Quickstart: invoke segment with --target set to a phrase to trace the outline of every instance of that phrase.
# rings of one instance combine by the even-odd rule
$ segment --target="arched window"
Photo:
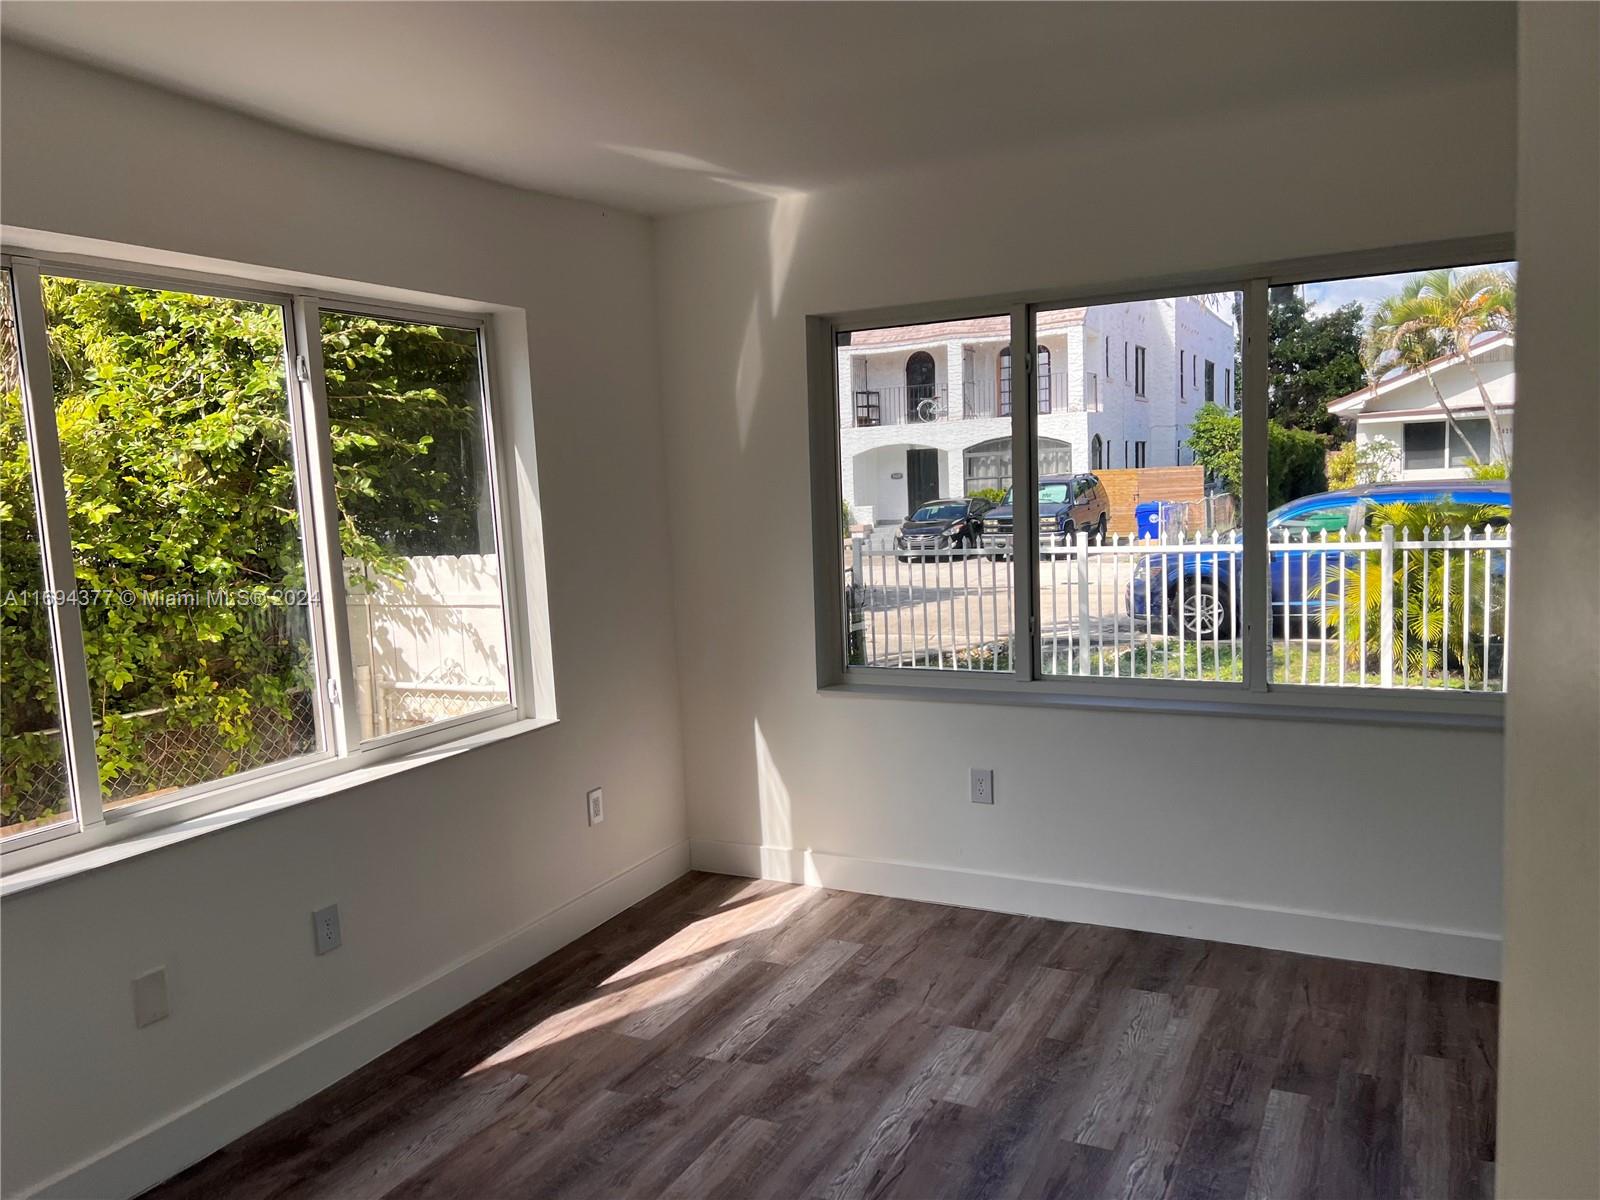
[[[981,489],[1008,489],[1012,482],[1012,459],[1010,438],[1001,438],[969,446],[964,452],[964,468],[965,492],[969,495]],[[1039,438],[1038,475],[1070,474],[1073,468],[1070,444],[1055,439]]]
[[[908,421],[926,421],[935,419],[938,415],[936,407],[936,366],[933,357],[927,352],[917,351],[908,358],[905,369],[906,383],[906,411]]]
[[[1091,455],[1092,469],[1098,470],[1104,468],[1104,450],[1101,435],[1095,434],[1091,443]]]
[[[1042,345],[1038,345],[1037,350],[1038,413],[1049,414],[1052,409],[1051,378],[1051,357],[1049,349]]]

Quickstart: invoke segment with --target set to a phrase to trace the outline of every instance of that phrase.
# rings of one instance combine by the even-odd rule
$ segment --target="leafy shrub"
[[[1287,500],[1327,490],[1325,439],[1320,435],[1303,430],[1287,428],[1269,420],[1268,504],[1275,507]],[[1242,418],[1208,402],[1196,413],[1187,442],[1199,463],[1215,481],[1236,497],[1242,497]]]
[[[1328,454],[1326,463],[1327,483],[1331,490],[1393,481],[1398,478],[1401,462],[1401,452],[1393,442],[1385,438],[1378,438],[1366,443],[1349,442]]]

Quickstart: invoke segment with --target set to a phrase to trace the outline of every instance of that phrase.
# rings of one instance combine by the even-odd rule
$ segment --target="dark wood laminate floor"
[[[1242,947],[693,873],[151,1193],[162,1200],[193,1198],[639,1197],[643,1198],[1100,1197],[1487,1197],[1493,1194],[1496,987],[1486,982]]]

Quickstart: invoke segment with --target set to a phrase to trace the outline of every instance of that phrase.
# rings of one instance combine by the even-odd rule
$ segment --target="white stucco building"
[[[836,351],[843,493],[859,523],[897,522],[927,499],[964,495],[977,488],[1010,486],[1011,378],[1007,316],[854,332]],[[1179,465],[1193,460],[1184,443],[1195,412],[1207,398],[1231,408],[1236,341],[1231,293],[1048,311],[1037,320],[1040,474],[1110,468]]]
[[[1401,451],[1401,478],[1407,481],[1469,477],[1473,454],[1486,463],[1491,457],[1490,425],[1478,385],[1480,379],[1504,433],[1507,456],[1511,450],[1515,394],[1514,334],[1500,333],[1479,340],[1469,349],[1477,380],[1460,353],[1431,361],[1426,372],[1420,368],[1391,375],[1373,388],[1367,387],[1329,403],[1329,411],[1353,427],[1358,445],[1385,439]],[[1448,427],[1433,385],[1449,407],[1460,433]]]

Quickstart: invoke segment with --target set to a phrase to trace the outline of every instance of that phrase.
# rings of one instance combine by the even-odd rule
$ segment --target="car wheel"
[[[1097,536],[1100,543],[1104,544],[1107,536],[1108,528],[1108,514],[1103,512],[1099,519],[1097,529]]]
[[[1186,582],[1182,588],[1174,587],[1169,594],[1169,611],[1185,636],[1198,640],[1231,639],[1234,634],[1234,617],[1227,589],[1208,579]]]

